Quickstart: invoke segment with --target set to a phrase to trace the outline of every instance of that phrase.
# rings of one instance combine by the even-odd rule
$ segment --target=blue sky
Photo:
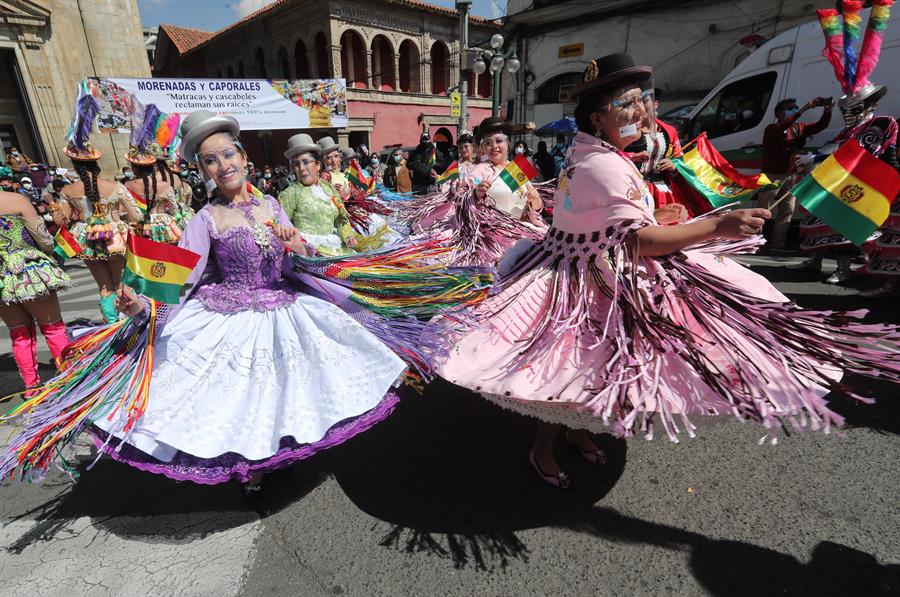
[[[218,30],[229,24],[267,4],[269,0],[137,0],[143,26],[155,26],[163,23],[211,31]],[[473,0],[473,14],[489,18],[501,17],[505,10],[506,0]],[[454,0],[424,0],[434,4],[449,7],[455,6]]]

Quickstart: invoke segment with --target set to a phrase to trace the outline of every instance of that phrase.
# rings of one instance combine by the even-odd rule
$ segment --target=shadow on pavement
[[[881,565],[872,555],[832,542],[820,542],[814,549],[809,562],[804,563],[789,555],[743,542],[712,539],[700,534],[623,515],[609,508],[595,508],[587,516],[561,526],[615,542],[650,545],[688,553],[691,574],[710,594],[718,596],[809,595],[860,595],[875,596],[900,594],[900,564]]]
[[[429,387],[427,395],[406,399],[385,423],[324,456],[346,496],[360,509],[392,526],[379,542],[383,546],[407,552],[423,552],[450,559],[458,569],[471,565],[481,569],[503,568],[511,559],[527,560],[528,549],[515,532],[520,530],[555,525],[570,517],[589,513],[594,504],[608,493],[624,471],[627,442],[603,435],[597,438],[610,463],[602,468],[585,463],[582,458],[561,440],[557,452],[561,465],[569,473],[573,485],[567,492],[544,484],[526,462],[534,428],[534,420],[501,410],[470,393],[440,380]]]

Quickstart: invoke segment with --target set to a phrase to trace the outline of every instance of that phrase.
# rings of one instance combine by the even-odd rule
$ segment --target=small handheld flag
[[[122,282],[152,299],[169,304],[178,304],[181,289],[201,257],[194,252],[174,246],[155,242],[142,238],[134,234],[129,234],[127,243],[126,264]]]
[[[353,185],[363,190],[368,191],[374,190],[374,177],[370,176],[360,165],[357,160],[353,159],[351,163],[351,166],[347,169],[346,174]]]
[[[843,144],[836,152],[824,161],[794,187],[792,192],[803,207],[855,244],[860,246],[888,218],[892,201],[900,192],[900,175],[891,167],[865,150],[854,138]]]
[[[62,258],[71,258],[81,253],[83,249],[66,227],[61,225],[55,236],[55,240],[56,244],[53,251]]]
[[[740,172],[717,151],[704,133],[696,142],[696,146],[679,157],[673,158],[672,162],[684,180],[698,193],[709,201],[714,209],[736,201],[749,199],[756,190],[773,185],[765,174],[753,175],[746,175]]]
[[[491,187],[500,186],[506,186],[510,191],[515,192],[538,174],[538,172],[525,156],[520,154],[516,156],[498,176],[492,182]]]
[[[439,185],[460,178],[460,172],[458,162],[455,161],[436,179],[435,184]]]
[[[429,158],[428,165],[430,168],[434,168],[437,162],[436,153],[434,146],[432,146],[431,153]]]

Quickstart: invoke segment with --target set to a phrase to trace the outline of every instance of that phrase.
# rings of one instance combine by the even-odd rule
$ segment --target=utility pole
[[[460,15],[460,54],[459,58],[460,66],[459,79],[460,107],[460,113],[457,133],[457,137],[467,130],[468,122],[467,104],[468,88],[468,73],[467,66],[469,50],[469,11],[473,0],[456,0],[456,7]]]

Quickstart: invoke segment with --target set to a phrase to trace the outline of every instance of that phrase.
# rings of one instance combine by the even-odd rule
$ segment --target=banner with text
[[[96,78],[92,77],[85,80],[87,88],[101,105],[97,123],[101,132],[130,133],[131,119],[136,104],[144,105],[155,104],[163,113],[184,115],[202,109],[235,117],[243,130],[307,129],[314,128],[345,128],[349,126],[345,79],[287,80],[220,79]]]

